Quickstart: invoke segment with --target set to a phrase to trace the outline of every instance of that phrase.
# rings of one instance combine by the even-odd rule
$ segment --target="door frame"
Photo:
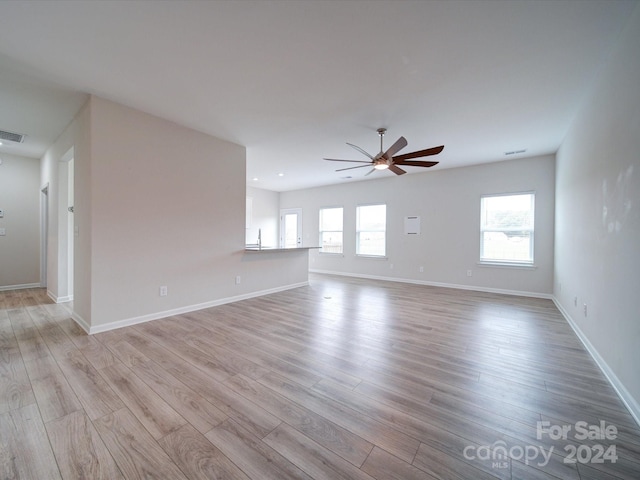
[[[286,209],[281,209],[280,212],[279,244],[279,248],[285,248],[285,224],[284,217],[287,215],[293,214],[297,215],[297,236],[296,247],[302,247],[302,208],[288,208]]]
[[[48,182],[40,188],[41,193],[40,198],[40,221],[41,219],[40,228],[40,286],[44,288],[47,287],[47,272],[48,250],[48,226],[49,204],[48,200],[49,188],[49,184]]]

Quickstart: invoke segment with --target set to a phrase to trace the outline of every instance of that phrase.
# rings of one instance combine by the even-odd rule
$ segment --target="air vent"
[[[0,140],[5,140],[14,142],[18,143],[22,143],[24,139],[24,135],[10,132],[6,131],[0,130]]]
[[[521,154],[526,152],[526,149],[520,149],[522,150],[517,150],[505,152],[504,155],[507,156],[512,155]]]

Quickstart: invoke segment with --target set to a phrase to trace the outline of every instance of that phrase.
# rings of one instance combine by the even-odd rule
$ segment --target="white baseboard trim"
[[[547,294],[543,293],[512,290],[500,289],[485,287],[435,282],[401,278],[397,277],[389,277],[361,274],[357,274],[333,271],[310,269],[310,273],[316,273],[367,279],[396,282],[439,287],[465,290],[519,296],[547,299],[552,299],[552,294]]]
[[[552,300],[567,322],[574,331],[586,349],[599,367],[614,389],[638,425],[640,426],[640,404],[629,392],[613,371],[591,343],[588,338],[581,330],[571,316],[554,296]]]
[[[159,319],[191,312],[225,304],[231,303],[252,298],[280,292],[309,285],[308,281],[298,283],[249,293],[231,297],[224,298],[208,302],[201,303],[178,308],[117,321],[95,326],[90,326],[83,320],[79,317],[73,316],[74,320],[90,334],[98,333]]]
[[[4,286],[0,286],[0,291],[6,291],[23,289],[40,288],[42,288],[41,287],[40,283],[33,283],[31,284],[23,284]]]
[[[90,334],[90,327],[88,323],[79,315],[75,312],[71,312],[71,318],[88,334]]]
[[[65,303],[73,301],[73,295],[64,296],[58,297],[51,292],[47,290],[47,296],[53,300],[56,304]]]

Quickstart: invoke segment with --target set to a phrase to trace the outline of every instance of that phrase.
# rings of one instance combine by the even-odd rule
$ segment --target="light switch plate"
[[[4,217],[4,212],[1,208],[0,211],[0,218]]]
[[[0,236],[5,236],[6,234],[5,228],[0,228]]]

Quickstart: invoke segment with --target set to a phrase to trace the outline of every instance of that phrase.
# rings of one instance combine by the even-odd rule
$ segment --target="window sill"
[[[538,269],[536,265],[532,263],[505,262],[495,261],[481,261],[476,263],[480,267],[487,267],[510,268],[530,270]]]
[[[389,258],[386,256],[371,255],[361,254],[357,254],[355,255],[357,258],[361,258],[376,259],[386,260]]]

